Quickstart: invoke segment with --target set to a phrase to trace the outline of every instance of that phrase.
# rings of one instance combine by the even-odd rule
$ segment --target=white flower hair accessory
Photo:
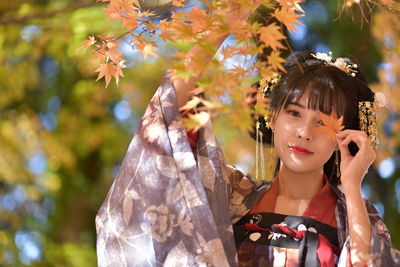
[[[376,105],[378,109],[381,109],[385,107],[388,103],[388,101],[385,95],[383,94],[385,93],[380,92],[376,92],[374,98],[375,105]]]
[[[355,77],[358,72],[358,65],[351,62],[350,59],[346,58],[337,58],[333,61],[332,53],[330,50],[329,54],[318,52],[315,54],[310,54],[315,58],[321,60],[325,62],[325,64],[337,67],[338,68],[347,73],[353,77]]]
[[[311,54],[312,56],[316,58],[324,61],[329,62],[331,63],[332,61],[332,52],[329,52],[329,55],[325,53],[319,52],[315,53],[317,54]]]

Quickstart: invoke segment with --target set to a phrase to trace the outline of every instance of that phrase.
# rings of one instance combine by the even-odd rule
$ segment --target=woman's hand
[[[374,161],[376,157],[375,152],[369,142],[367,135],[364,131],[356,130],[346,130],[339,132],[336,136],[341,155],[341,162],[340,166],[341,176],[341,181],[344,189],[346,192],[346,188],[360,188],[363,179],[369,167]],[[354,142],[358,146],[359,150],[355,156],[351,156],[348,146],[350,142]]]

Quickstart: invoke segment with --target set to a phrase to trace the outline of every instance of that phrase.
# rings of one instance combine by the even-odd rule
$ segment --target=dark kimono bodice
[[[303,216],[291,216],[273,213],[255,213],[246,215],[234,225],[234,233],[238,254],[239,266],[247,267],[252,266],[335,266],[339,255],[337,229],[331,226],[310,218]]]

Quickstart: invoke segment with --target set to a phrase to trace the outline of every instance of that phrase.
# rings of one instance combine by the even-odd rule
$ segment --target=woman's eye
[[[297,117],[301,116],[300,115],[300,113],[294,110],[287,110],[287,113],[292,116]]]

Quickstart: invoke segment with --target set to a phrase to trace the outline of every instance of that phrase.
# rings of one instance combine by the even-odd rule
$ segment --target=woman
[[[240,266],[253,266],[264,262],[272,264],[282,259],[287,264],[312,266],[319,264],[327,266],[338,264],[340,252],[346,246],[342,243],[348,238],[350,256],[345,249],[341,255],[341,262],[348,260],[355,266],[367,263],[370,257],[371,240],[382,239],[389,242],[387,230],[371,204],[363,200],[361,194],[361,182],[375,156],[372,146],[366,132],[359,130],[360,121],[359,112],[364,112],[358,105],[375,105],[373,92],[369,89],[362,75],[356,65],[345,59],[333,59],[325,54],[302,53],[291,56],[285,62],[286,73],[270,82],[265,91],[270,91],[272,115],[270,127],[275,134],[274,145],[282,165],[274,181],[262,198],[235,226]],[[328,135],[324,132],[318,131],[324,123],[321,119],[321,113],[344,118],[345,130]],[[345,195],[335,187],[339,177]],[[263,127],[264,136],[271,135],[268,128]],[[370,119],[375,119],[374,114],[362,114]],[[347,229],[348,233],[339,233],[342,227]],[[347,213],[341,213],[340,208],[347,208]],[[254,257],[254,250],[261,251]],[[370,131],[369,135],[373,138],[375,133]]]
[[[373,206],[361,198],[360,186],[365,173],[376,157],[365,132],[358,130],[358,102],[375,100],[373,95],[356,67],[351,64],[348,70],[335,65],[336,61],[309,54],[290,56],[285,65],[287,73],[276,79],[264,90],[266,94],[271,94],[271,111],[270,126],[275,135],[274,141],[281,163],[277,176],[273,183],[254,181],[226,164],[209,122],[198,132],[198,136],[189,139],[182,122],[179,110],[191,97],[190,92],[201,75],[200,71],[188,81],[178,80],[166,80],[153,97],[133,139],[120,171],[96,219],[98,236],[97,245],[99,266],[273,266],[326,266],[351,264],[355,266],[394,266],[400,263],[400,254],[390,246],[390,238],[386,228]],[[324,125],[321,113],[343,116],[346,129],[334,134],[333,139],[314,129]],[[187,56],[202,54],[201,49],[195,46]],[[339,176],[345,196],[335,187],[338,182]],[[237,11],[230,19],[248,16]],[[221,37],[217,44],[223,41],[226,36]]]

